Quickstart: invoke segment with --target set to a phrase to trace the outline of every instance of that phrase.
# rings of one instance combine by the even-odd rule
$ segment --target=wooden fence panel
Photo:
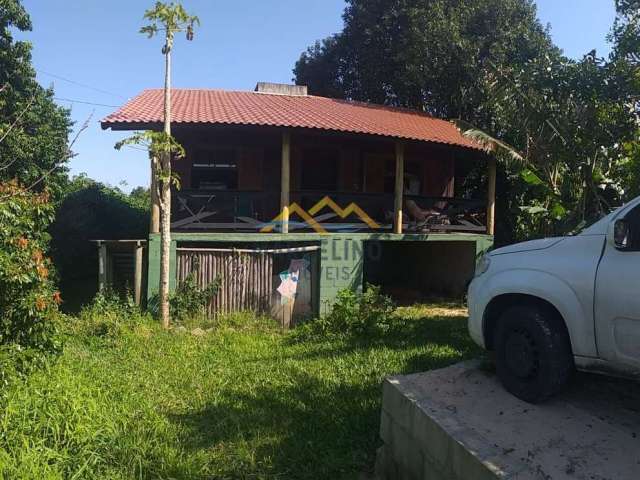
[[[213,315],[248,310],[264,313],[269,311],[273,289],[272,279],[273,275],[273,253],[264,252],[228,251],[222,251],[198,249],[179,249],[177,253],[177,282],[182,283],[192,271],[198,285],[201,289],[220,278],[220,288],[218,294],[213,297],[209,305],[209,313]]]

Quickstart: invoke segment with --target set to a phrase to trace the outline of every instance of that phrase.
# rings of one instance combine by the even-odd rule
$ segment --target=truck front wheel
[[[538,305],[522,305],[508,308],[500,317],[494,331],[494,340],[497,374],[505,389],[517,397],[527,402],[538,403],[559,392],[568,381],[573,371],[574,367],[569,336],[561,321],[555,317],[553,312]]]

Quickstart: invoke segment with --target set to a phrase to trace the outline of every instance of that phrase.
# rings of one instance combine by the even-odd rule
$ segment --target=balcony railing
[[[184,190],[173,192],[172,231],[191,231],[278,232],[280,223],[280,192]],[[392,230],[394,203],[392,194],[301,191],[295,191],[290,194],[291,207],[290,211],[289,232],[323,231],[328,232],[367,232],[371,231],[388,232]],[[438,232],[473,232],[484,233],[486,229],[486,201],[451,198],[430,197],[405,195],[403,208],[404,228],[405,233]]]

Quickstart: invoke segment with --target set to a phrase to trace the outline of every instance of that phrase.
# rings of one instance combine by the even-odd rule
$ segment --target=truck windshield
[[[613,207],[608,213],[604,213],[598,217],[593,217],[589,219],[584,220],[577,225],[572,231],[566,235],[571,236],[577,235],[581,233],[586,229],[590,227],[605,218],[611,215],[621,207]]]

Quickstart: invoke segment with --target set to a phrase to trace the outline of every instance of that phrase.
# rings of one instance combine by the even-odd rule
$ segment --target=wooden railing
[[[280,192],[181,190],[173,193],[172,220],[172,231],[235,231],[240,232],[279,231]],[[303,191],[294,191],[290,193],[291,208],[289,232],[317,231],[317,226],[328,232],[362,232],[373,231],[388,232],[392,230],[394,203],[393,194]],[[436,232],[473,232],[484,233],[486,229],[486,201],[449,198],[404,195],[404,229],[405,233]],[[314,219],[310,225],[308,218]]]

